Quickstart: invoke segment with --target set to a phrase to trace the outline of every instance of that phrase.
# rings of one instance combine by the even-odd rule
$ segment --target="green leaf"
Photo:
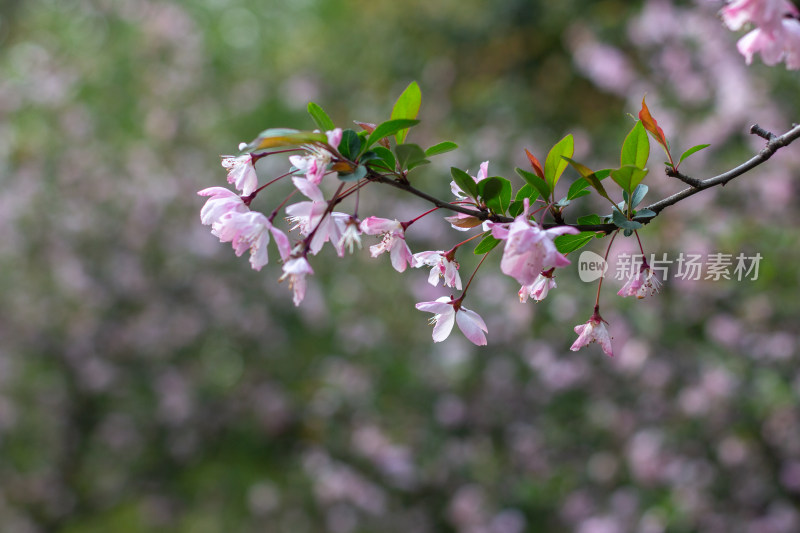
[[[599,215],[595,214],[587,215],[577,218],[577,224],[582,225],[598,225],[603,223],[603,219]]]
[[[421,121],[414,119],[394,119],[382,123],[375,128],[370,134],[366,144],[367,148],[371,146],[379,140],[394,134],[402,130],[407,129],[419,123]]]
[[[582,178],[588,182],[601,196],[613,202],[608,195],[601,181],[610,174],[610,170],[606,169],[594,172],[589,168],[582,164],[568,157],[562,157],[566,161],[581,174]]]
[[[543,198],[548,199],[550,196],[551,189],[545,180],[539,177],[535,174],[517,167],[515,170],[526,182],[539,191],[539,192]]]
[[[317,104],[313,102],[309,102],[307,109],[312,118],[321,131],[325,132],[335,129],[334,123],[323,109]]]
[[[528,184],[525,184],[518,190],[515,196],[515,201],[521,201],[525,198],[529,198],[531,204],[539,195],[539,191],[535,189]]]
[[[648,170],[629,165],[625,165],[618,169],[612,170],[610,174],[613,181],[614,181],[625,191],[629,193],[642,181],[647,174]]]
[[[697,152],[706,148],[710,146],[710,144],[702,144],[691,147],[687,150],[681,155],[679,161],[678,165],[685,159]]]
[[[635,212],[635,217],[638,218],[651,218],[657,216],[657,213],[649,209],[645,208],[642,209]]]
[[[367,169],[363,164],[359,164],[356,168],[352,173],[338,173],[338,178],[342,181],[349,182],[353,181],[357,181],[363,178],[367,175]]]
[[[338,149],[342,156],[353,161],[359,155],[362,143],[361,137],[352,129],[347,129],[343,131],[341,142]]]
[[[524,210],[524,205],[523,201],[519,200],[513,200],[510,205],[508,211],[509,216],[516,217],[521,214]]]
[[[621,153],[621,166],[631,165],[642,169],[646,167],[650,152],[649,139],[645,128],[640,119],[636,123],[625,139]]]
[[[394,171],[396,166],[396,160],[394,155],[392,151],[382,146],[377,146],[371,150],[381,158],[376,162],[381,164],[381,165],[390,171]]]
[[[596,232],[586,231],[575,234],[565,234],[556,237],[553,241],[558,251],[563,254],[570,253],[583,247],[594,239]]]
[[[458,148],[458,144],[448,141],[444,141],[428,148],[425,152],[426,157],[430,157],[448,152],[454,150]]]
[[[633,208],[640,204],[643,199],[646,195],[649,189],[647,185],[639,184],[634,190],[630,202],[630,207]]]
[[[419,166],[425,165],[431,163],[431,161],[427,159],[421,159],[423,160],[419,160],[409,163],[408,165],[408,169],[409,171]]]
[[[612,222],[618,227],[627,230],[636,230],[644,226],[639,222],[628,220],[621,212],[616,209],[612,210]]]
[[[552,191],[569,163],[563,157],[572,157],[574,150],[574,143],[572,135],[570,133],[561,140],[551,149],[546,158],[544,170],[545,180]]]
[[[451,167],[450,171],[454,181],[465,194],[475,199],[478,197],[478,185],[472,177],[464,171],[455,167]]]
[[[567,195],[567,199],[570,200],[583,196],[590,194],[589,191],[584,190],[591,184],[587,180],[583,178],[579,178],[571,185],[568,191]]]
[[[484,201],[489,209],[498,214],[504,214],[508,208],[511,202],[512,188],[510,181],[504,178],[498,177],[489,177],[477,183],[479,195]]]
[[[478,244],[474,250],[475,255],[481,255],[486,253],[490,251],[496,247],[502,241],[492,236],[489,232]]]
[[[390,119],[414,119],[417,117],[421,103],[421,93],[418,83],[415,81],[408,85],[408,86],[398,98],[393,108]],[[396,140],[398,144],[403,144],[408,133],[408,129],[404,129],[396,133]]]
[[[414,168],[410,166],[421,161],[425,160],[425,155],[423,150],[417,144],[400,144],[395,147],[395,152],[398,163],[401,169]]]
[[[257,138],[248,145],[243,151],[251,151],[269,148],[304,144],[316,142],[327,142],[327,136],[323,133],[281,128],[273,128],[262,131]]]

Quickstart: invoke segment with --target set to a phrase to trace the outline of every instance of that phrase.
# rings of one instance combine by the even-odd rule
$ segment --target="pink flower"
[[[449,224],[450,222],[452,228],[459,231],[468,231],[474,227],[481,225],[482,221],[478,218],[461,212],[458,212],[453,215],[444,218]]]
[[[519,296],[520,302],[525,303],[529,297],[533,298],[536,301],[541,301],[548,295],[549,290],[557,287],[556,283],[553,278],[553,269],[548,270],[550,271],[540,273],[531,285],[523,285],[519,291]]]
[[[489,161],[484,161],[481,165],[477,176],[472,178],[475,180],[476,184],[477,183],[488,177],[488,167]],[[451,185],[450,183],[452,193],[459,199],[464,199],[468,197],[466,193],[454,182],[456,181],[451,181]]]
[[[370,251],[372,258],[377,257],[386,252],[390,253],[392,266],[399,272],[404,272],[408,265],[413,263],[413,256],[408,246],[405,241],[403,224],[398,221],[371,216],[361,222],[361,228],[362,232],[369,235],[383,235],[381,243],[370,247]]]
[[[797,15],[797,10],[793,4],[786,0],[734,0],[721,9],[721,15],[724,22],[731,30],[737,31],[749,22],[768,31],[776,30],[785,14]]]
[[[349,216],[346,222],[345,229],[340,240],[339,241],[337,246],[343,250],[346,246],[352,255],[354,245],[357,245],[360,250],[362,246],[361,241],[361,233],[360,224],[354,216]]]
[[[313,270],[304,255],[293,255],[283,264],[283,270],[284,274],[279,278],[280,282],[288,278],[289,282],[289,286],[293,291],[293,301],[295,306],[299,306],[305,295],[307,284],[305,276],[309,274],[313,274]]]
[[[504,251],[501,261],[501,268],[502,272],[514,278],[523,286],[532,285],[542,271],[565,266],[571,264],[569,260],[556,249],[553,239],[559,235],[579,233],[576,229],[568,226],[562,226],[546,230],[537,224],[527,220],[528,206],[526,198],[526,210],[509,225],[503,224],[495,224],[491,226],[493,236],[498,239],[506,240]]]
[[[311,200],[290,205],[285,210],[289,216],[288,220],[295,225],[291,229],[299,229],[301,236],[313,235],[309,248],[312,254],[316,255],[321,249],[325,242],[331,241],[340,257],[344,255],[344,247],[342,241],[342,235],[347,221],[350,217],[346,214],[337,212],[327,213],[328,204],[318,186],[307,178],[294,177],[293,182],[298,189]]]
[[[412,267],[417,268],[423,266],[432,266],[428,280],[431,285],[436,286],[438,285],[440,277],[444,279],[444,285],[448,287],[453,287],[461,291],[462,285],[458,270],[459,266],[452,258],[448,258],[446,252],[440,251],[425,251],[413,255],[412,263]]]
[[[326,131],[326,135],[328,140],[328,143],[332,148],[337,149],[341,141],[343,134],[343,130],[340,128],[335,128],[334,130]]]
[[[784,57],[787,69],[796,70],[800,69],[800,21],[796,19],[793,18],[789,19],[783,19],[782,24],[785,38],[784,43],[785,57]]]
[[[594,313],[587,323],[575,326],[574,331],[578,334],[578,338],[572,345],[570,350],[576,351],[585,346],[594,342],[598,342],[605,353],[609,356],[613,356],[611,342],[611,338],[604,322],[596,307]]]
[[[224,215],[231,212],[245,212],[249,211],[248,207],[243,202],[239,195],[229,190],[222,187],[210,187],[196,193],[201,196],[211,196],[204,205],[201,210],[201,222],[205,225],[211,225],[218,221]]]
[[[617,294],[623,297],[634,296],[639,299],[644,299],[648,294],[654,294],[658,292],[660,285],[660,281],[654,277],[651,268],[644,262],[638,272],[634,273],[618,292]]]
[[[271,233],[274,238],[282,259],[287,259],[290,246],[287,236],[275,227],[271,223],[263,214],[251,211],[246,213],[234,212],[227,213],[212,225],[212,233],[219,238],[221,242],[231,242],[236,255],[240,256],[246,251],[250,250],[250,262],[253,269],[259,270],[268,263],[267,245],[269,244]]]
[[[482,318],[476,313],[461,306],[460,300],[453,300],[445,296],[433,301],[416,303],[416,309],[436,314],[430,321],[434,326],[432,335],[434,342],[440,342],[446,339],[452,330],[454,322],[458,323],[459,328],[470,341],[479,346],[487,344],[485,334],[488,330]]]
[[[247,196],[253,193],[258,187],[257,174],[254,166],[252,154],[248,154],[238,156],[232,156],[228,155],[222,156],[221,165],[228,170],[227,181],[235,186],[236,189],[241,190],[243,195]]]
[[[764,63],[771,66],[777,64],[781,59],[783,55],[783,43],[778,34],[774,34],[761,28],[758,28],[748,33],[737,42],[737,48],[741,54],[745,57],[747,65],[751,64],[754,54],[760,53]]]
[[[303,172],[308,180],[316,185],[320,183],[327,171],[333,157],[331,153],[327,150],[318,146],[312,146],[310,145],[305,147],[308,151],[307,155],[303,156],[294,155],[289,157],[291,164],[296,167],[298,171]],[[338,147],[342,137],[342,130],[338,128],[325,133],[328,139],[328,144],[334,149]]]

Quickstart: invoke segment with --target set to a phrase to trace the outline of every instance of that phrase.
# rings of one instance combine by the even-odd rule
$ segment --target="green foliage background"
[[[450,165],[473,169],[490,158],[492,173],[512,177],[528,147],[540,156],[568,131],[581,134],[581,160],[599,167],[613,162],[643,93],[674,143],[713,142],[711,151],[685,170],[702,178],[739,163],[759,148],[742,134],[750,120],[778,132],[798,117],[796,74],[754,65],[747,71],[711,8],[670,2],[473,0],[378,2],[329,0],[266,1],[31,0],[0,5],[0,351],[0,529],[13,532],[438,531],[513,533],[524,531],[796,531],[800,526],[800,375],[797,371],[797,149],[794,145],[746,177],[667,211],[643,234],[648,252],[759,252],[764,256],[758,281],[671,283],[655,299],[633,303],[605,295],[604,316],[610,321],[618,357],[609,360],[596,348],[569,353],[573,326],[588,319],[595,291],[578,281],[575,269],[559,276],[559,290],[542,304],[517,304],[514,284],[489,263],[468,304],[489,322],[489,348],[475,349],[456,334],[437,346],[413,302],[432,296],[422,271],[400,275],[365,251],[343,260],[321,253],[308,299],[296,310],[274,264],[257,273],[199,225],[197,189],[225,183],[219,157],[268,127],[311,127],[304,105],[314,99],[340,124],[386,119],[397,94],[414,78],[423,88],[423,105],[414,141],[427,145],[449,138],[463,147],[417,173],[418,186],[447,195]],[[588,34],[621,50],[634,74],[628,92],[598,85],[577,66],[575,43]],[[714,31],[700,40],[648,41],[630,28],[645,27],[651,37],[676,25],[646,26],[642,12],[694,13]],[[422,205],[377,189],[365,204],[381,214],[410,218]],[[408,237],[415,251],[457,240],[433,221],[426,230]],[[652,196],[680,189],[654,168],[649,179]],[[729,70],[703,70],[706,57]],[[464,257],[461,271],[470,273],[475,261]],[[696,97],[684,96],[694,84],[701,84]],[[740,115],[730,101],[747,103]]]

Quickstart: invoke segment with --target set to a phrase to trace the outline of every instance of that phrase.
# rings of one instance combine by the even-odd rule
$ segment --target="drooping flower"
[[[611,344],[611,338],[605,325],[606,323],[599,314],[598,310],[596,307],[593,315],[586,323],[575,326],[574,330],[578,337],[569,350],[575,351],[594,342],[598,342],[605,353],[609,356],[613,356],[613,352]]]
[[[733,30],[738,30],[748,23],[756,27],[737,42],[737,49],[745,58],[747,64],[751,64],[754,54],[759,53],[766,65],[774,65],[784,59],[788,69],[800,69],[800,21],[796,20],[800,17],[800,12],[794,4],[787,0],[734,0],[721,10],[721,15],[726,25]]]
[[[533,284],[541,272],[553,268],[559,268],[570,264],[569,260],[557,250],[553,239],[559,235],[579,233],[574,227],[562,226],[545,230],[539,225],[528,220],[528,202],[526,198],[524,212],[518,216],[510,225],[504,224],[495,224],[491,226],[493,236],[498,239],[506,241],[501,263],[502,272],[516,279],[521,285],[526,286]]]
[[[531,285],[523,285],[519,291],[519,296],[520,302],[525,303],[529,297],[533,298],[536,301],[542,301],[548,294],[550,289],[553,289],[557,287],[556,283],[553,277],[553,273],[554,269],[552,269],[540,273]]]
[[[332,159],[333,155],[327,150],[318,146],[309,145],[305,147],[308,153],[304,156],[294,155],[289,157],[291,164],[304,174],[308,180],[316,185],[320,183],[328,169]],[[334,148],[338,147],[342,137],[342,130],[337,128],[326,133],[329,145]]]
[[[638,299],[643,299],[649,294],[654,294],[658,292],[661,283],[653,274],[652,270],[645,260],[637,272],[633,273],[617,294],[623,297],[634,296]]]
[[[787,0],[734,0],[723,7],[720,13],[725,24],[732,30],[736,31],[742,28],[746,23],[751,23],[768,31],[774,31],[779,26],[784,15],[789,14],[797,15],[797,8]]]
[[[449,258],[447,252],[439,251],[424,251],[413,255],[412,262],[412,267],[417,268],[423,266],[430,266],[431,269],[428,281],[432,286],[437,286],[440,278],[444,278],[444,285],[448,287],[453,287],[458,290],[462,290],[462,284],[458,270],[460,265],[451,258]]]
[[[370,251],[372,258],[376,257],[389,251],[392,265],[398,272],[404,272],[408,265],[413,262],[413,256],[405,240],[403,224],[398,221],[371,216],[361,222],[361,229],[363,233],[370,235],[383,235],[382,241],[378,244],[370,246]]]
[[[246,251],[250,251],[250,262],[253,269],[259,270],[268,263],[268,256],[267,247],[270,241],[270,233],[275,239],[281,258],[285,260],[289,254],[290,244],[287,236],[272,225],[270,221],[261,213],[250,211],[245,213],[237,212],[230,212],[224,215],[212,225],[212,233],[219,238],[221,242],[230,242],[237,256],[241,256]]]
[[[313,274],[313,270],[305,255],[295,249],[288,261],[285,262],[282,268],[284,273],[279,279],[279,283],[288,278],[289,282],[289,286],[293,291],[293,301],[295,306],[299,306],[304,298],[306,292],[307,282],[305,278],[306,275]]]
[[[444,296],[434,301],[422,302],[416,304],[417,309],[435,314],[430,321],[434,326],[432,335],[434,342],[440,342],[446,339],[452,331],[453,324],[457,323],[459,328],[470,341],[479,346],[487,344],[485,333],[489,332],[482,318],[476,313],[461,306],[460,300],[452,300],[448,297]]]
[[[361,230],[359,221],[353,216],[349,216],[346,222],[345,229],[338,244],[344,250],[345,246],[352,255],[354,245],[357,245],[360,250],[362,246],[361,239]]]
[[[205,225],[211,225],[220,220],[223,215],[232,212],[246,212],[250,210],[244,203],[240,196],[233,192],[222,187],[212,187],[201,190],[196,194],[210,197],[201,209],[201,222]]]
[[[252,154],[248,153],[240,156],[222,155],[221,165],[228,170],[227,181],[232,184],[236,189],[241,190],[244,196],[248,196],[254,192],[258,186],[257,174],[254,166]]]
[[[328,204],[318,186],[307,178],[294,177],[293,182],[298,189],[311,200],[301,202],[285,207],[289,222],[293,224],[292,230],[299,229],[300,235],[305,237],[313,233],[309,249],[315,256],[321,249],[325,242],[331,241],[340,257],[344,255],[344,249],[341,241],[346,222],[350,217],[346,213],[332,212],[328,213]]]
[[[771,66],[777,64],[781,59],[784,53],[783,44],[783,40],[780,35],[768,31],[761,28],[756,28],[741,38],[737,43],[737,48],[744,57],[748,65],[752,63],[753,56],[757,53],[760,53],[762,61],[767,65]]]

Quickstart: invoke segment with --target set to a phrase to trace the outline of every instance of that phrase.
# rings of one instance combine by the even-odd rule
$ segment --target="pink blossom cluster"
[[[292,130],[275,130],[252,145],[239,145],[246,153],[236,156],[223,156],[222,165],[228,172],[227,180],[240,194],[221,187],[212,187],[199,191],[199,195],[209,197],[201,211],[201,220],[221,242],[230,242],[238,257],[249,251],[251,267],[258,270],[268,263],[268,244],[274,239],[284,271],[279,281],[286,281],[293,293],[294,306],[300,305],[306,294],[307,276],[315,274],[310,261],[329,243],[339,257],[361,246],[362,235],[379,237],[379,241],[368,248],[373,259],[387,254],[393,268],[401,273],[410,268],[429,268],[428,283],[462,292],[458,297],[451,295],[417,303],[415,308],[432,314],[433,342],[440,342],[448,338],[456,324],[469,341],[477,345],[487,345],[488,326],[480,315],[464,306],[464,300],[475,275],[492,249],[502,243],[500,270],[521,285],[518,293],[520,302],[543,300],[556,286],[555,271],[571,263],[556,245],[555,238],[580,232],[569,225],[545,226],[540,221],[554,209],[553,198],[523,197],[512,218],[497,216],[482,196],[481,188],[500,178],[489,178],[489,161],[482,162],[476,177],[462,171],[451,184],[452,199],[449,204],[438,200],[435,207],[408,221],[370,215],[360,220],[357,212],[359,195],[364,187],[385,178],[375,170],[363,167],[360,174],[355,172],[358,165],[341,154],[349,145],[343,142],[343,131],[337,128],[326,132],[306,134]],[[412,251],[406,239],[408,229],[418,220],[448,205],[456,213],[444,219],[457,231],[479,230],[477,234],[445,250]],[[610,336],[596,301],[594,311],[587,322],[574,328],[579,337],[572,346],[572,351],[596,341],[608,355],[613,355]],[[464,284],[456,256],[463,245],[481,236],[491,244],[469,279]],[[266,187],[283,179],[292,182],[292,192],[268,215],[251,209],[251,205]],[[645,263],[619,291],[618,295],[642,298],[659,288]],[[259,187],[256,164],[262,157],[288,153],[289,171]],[[293,241],[272,223],[282,209],[294,235]],[[353,212],[340,212],[333,209],[353,198]],[[390,174],[396,179],[405,179],[404,171],[399,167]],[[288,144],[291,148],[271,152],[258,150]],[[542,175],[540,163],[528,152],[534,169]],[[307,199],[289,203],[298,192]],[[297,135],[307,143],[297,147]],[[325,194],[335,184],[337,188],[333,194]]]
[[[361,248],[361,235],[377,236],[381,241],[369,247],[372,258],[387,254],[394,269],[402,273],[408,268],[430,268],[429,283],[436,287],[441,280],[444,287],[462,291],[460,297],[446,296],[416,304],[417,309],[432,313],[433,341],[440,342],[447,338],[456,323],[468,339],[476,345],[485,345],[488,328],[479,314],[463,306],[463,301],[472,278],[464,286],[455,256],[460,246],[473,239],[468,239],[449,250],[432,250],[413,253],[406,241],[406,229],[429,211],[408,222],[374,216],[359,219],[357,215],[334,211],[333,207],[369,181],[365,179],[345,190],[343,181],[333,196],[327,198],[321,187],[325,176],[336,174],[335,163],[341,159],[337,149],[342,137],[342,129],[326,131],[327,143],[321,142],[297,148],[303,153],[289,155],[291,170],[284,177],[289,177],[294,187],[293,194],[299,192],[306,200],[286,205],[283,211],[296,237],[294,242],[272,223],[287,200],[268,216],[251,209],[250,204],[266,186],[259,187],[255,163],[270,153],[248,153],[236,156],[223,156],[222,165],[228,172],[228,181],[241,195],[221,187],[212,187],[199,191],[199,195],[209,197],[201,211],[201,220],[221,242],[229,242],[239,257],[249,250],[251,267],[258,270],[268,263],[267,249],[271,239],[275,241],[283,267],[281,281],[286,280],[293,291],[293,303],[298,306],[305,297],[307,276],[314,273],[308,258],[319,253],[326,243],[330,243],[340,257],[357,246]],[[460,212],[446,218],[455,230],[466,231],[479,226],[483,234],[489,234],[504,243],[500,269],[521,284],[519,295],[522,302],[530,298],[540,302],[555,286],[554,271],[571,263],[554,245],[555,236],[578,232],[568,225],[546,230],[532,219],[532,207],[526,198],[523,211],[511,222],[482,222]],[[486,208],[452,182],[453,204]],[[489,161],[484,161],[474,179],[477,183],[487,178]]]
[[[787,0],[734,0],[726,5],[721,11],[722,19],[730,29],[736,31],[749,24],[756,27],[738,41],[737,46],[740,53],[745,56],[747,64],[751,63],[754,55],[758,52],[766,65],[774,65],[784,60],[787,68],[793,70],[800,69],[800,13],[795,5]]]

